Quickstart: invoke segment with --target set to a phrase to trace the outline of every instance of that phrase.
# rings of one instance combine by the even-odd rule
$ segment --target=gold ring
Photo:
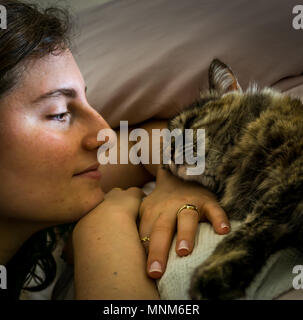
[[[179,209],[177,212],[177,217],[178,215],[182,210],[187,209],[194,210],[197,214],[199,218],[200,216],[200,214],[198,208],[194,205],[190,204],[186,204],[184,205],[180,208]]]
[[[150,241],[150,237],[146,236],[142,238],[141,239],[141,240],[143,243],[149,241]]]

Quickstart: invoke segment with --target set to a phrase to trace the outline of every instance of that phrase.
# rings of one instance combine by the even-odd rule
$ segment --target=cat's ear
[[[218,91],[222,93],[226,93],[232,91],[242,91],[242,89],[238,82],[237,78],[229,67],[219,60],[218,59],[214,59],[211,64],[209,68],[209,89]]]

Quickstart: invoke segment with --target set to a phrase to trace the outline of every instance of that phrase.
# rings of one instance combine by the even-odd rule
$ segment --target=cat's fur
[[[278,250],[291,246],[299,249],[303,249],[303,105],[301,101],[268,88],[259,90],[253,85],[244,93],[231,69],[216,58],[209,68],[209,80],[210,90],[185,110],[169,121],[169,129],[205,129],[206,138],[205,145],[205,172],[199,176],[184,175],[186,164],[182,165],[172,163],[164,166],[174,174],[184,179],[197,181],[218,195],[219,201],[229,218],[243,221],[239,229],[233,231],[220,242],[210,257],[195,270],[192,280],[190,294],[193,299],[232,299],[241,297],[245,294],[245,290],[265,263],[269,256]]]

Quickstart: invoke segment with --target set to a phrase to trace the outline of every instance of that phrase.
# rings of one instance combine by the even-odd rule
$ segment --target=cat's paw
[[[238,283],[233,281],[232,271],[228,265],[229,264],[219,264],[212,267],[206,266],[202,268],[200,267],[197,269],[192,279],[191,285],[189,293],[193,300],[228,300],[240,298],[244,295],[245,291],[237,286]]]

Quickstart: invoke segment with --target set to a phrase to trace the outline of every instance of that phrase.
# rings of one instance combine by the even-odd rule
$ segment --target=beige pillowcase
[[[269,0],[265,1],[233,0],[226,1],[218,0],[140,0],[113,0],[91,6],[86,9],[73,7],[78,14],[81,34],[77,39],[77,48],[75,54],[88,86],[89,101],[113,127],[117,127],[120,120],[128,120],[132,125],[154,117],[166,118],[171,116],[198,97],[199,91],[207,88],[207,71],[212,58],[217,57],[232,67],[244,88],[254,79],[260,86],[273,85],[283,90],[289,89],[303,83],[301,75],[303,70],[303,30],[293,30],[292,25],[292,7],[297,4],[297,0]]]

